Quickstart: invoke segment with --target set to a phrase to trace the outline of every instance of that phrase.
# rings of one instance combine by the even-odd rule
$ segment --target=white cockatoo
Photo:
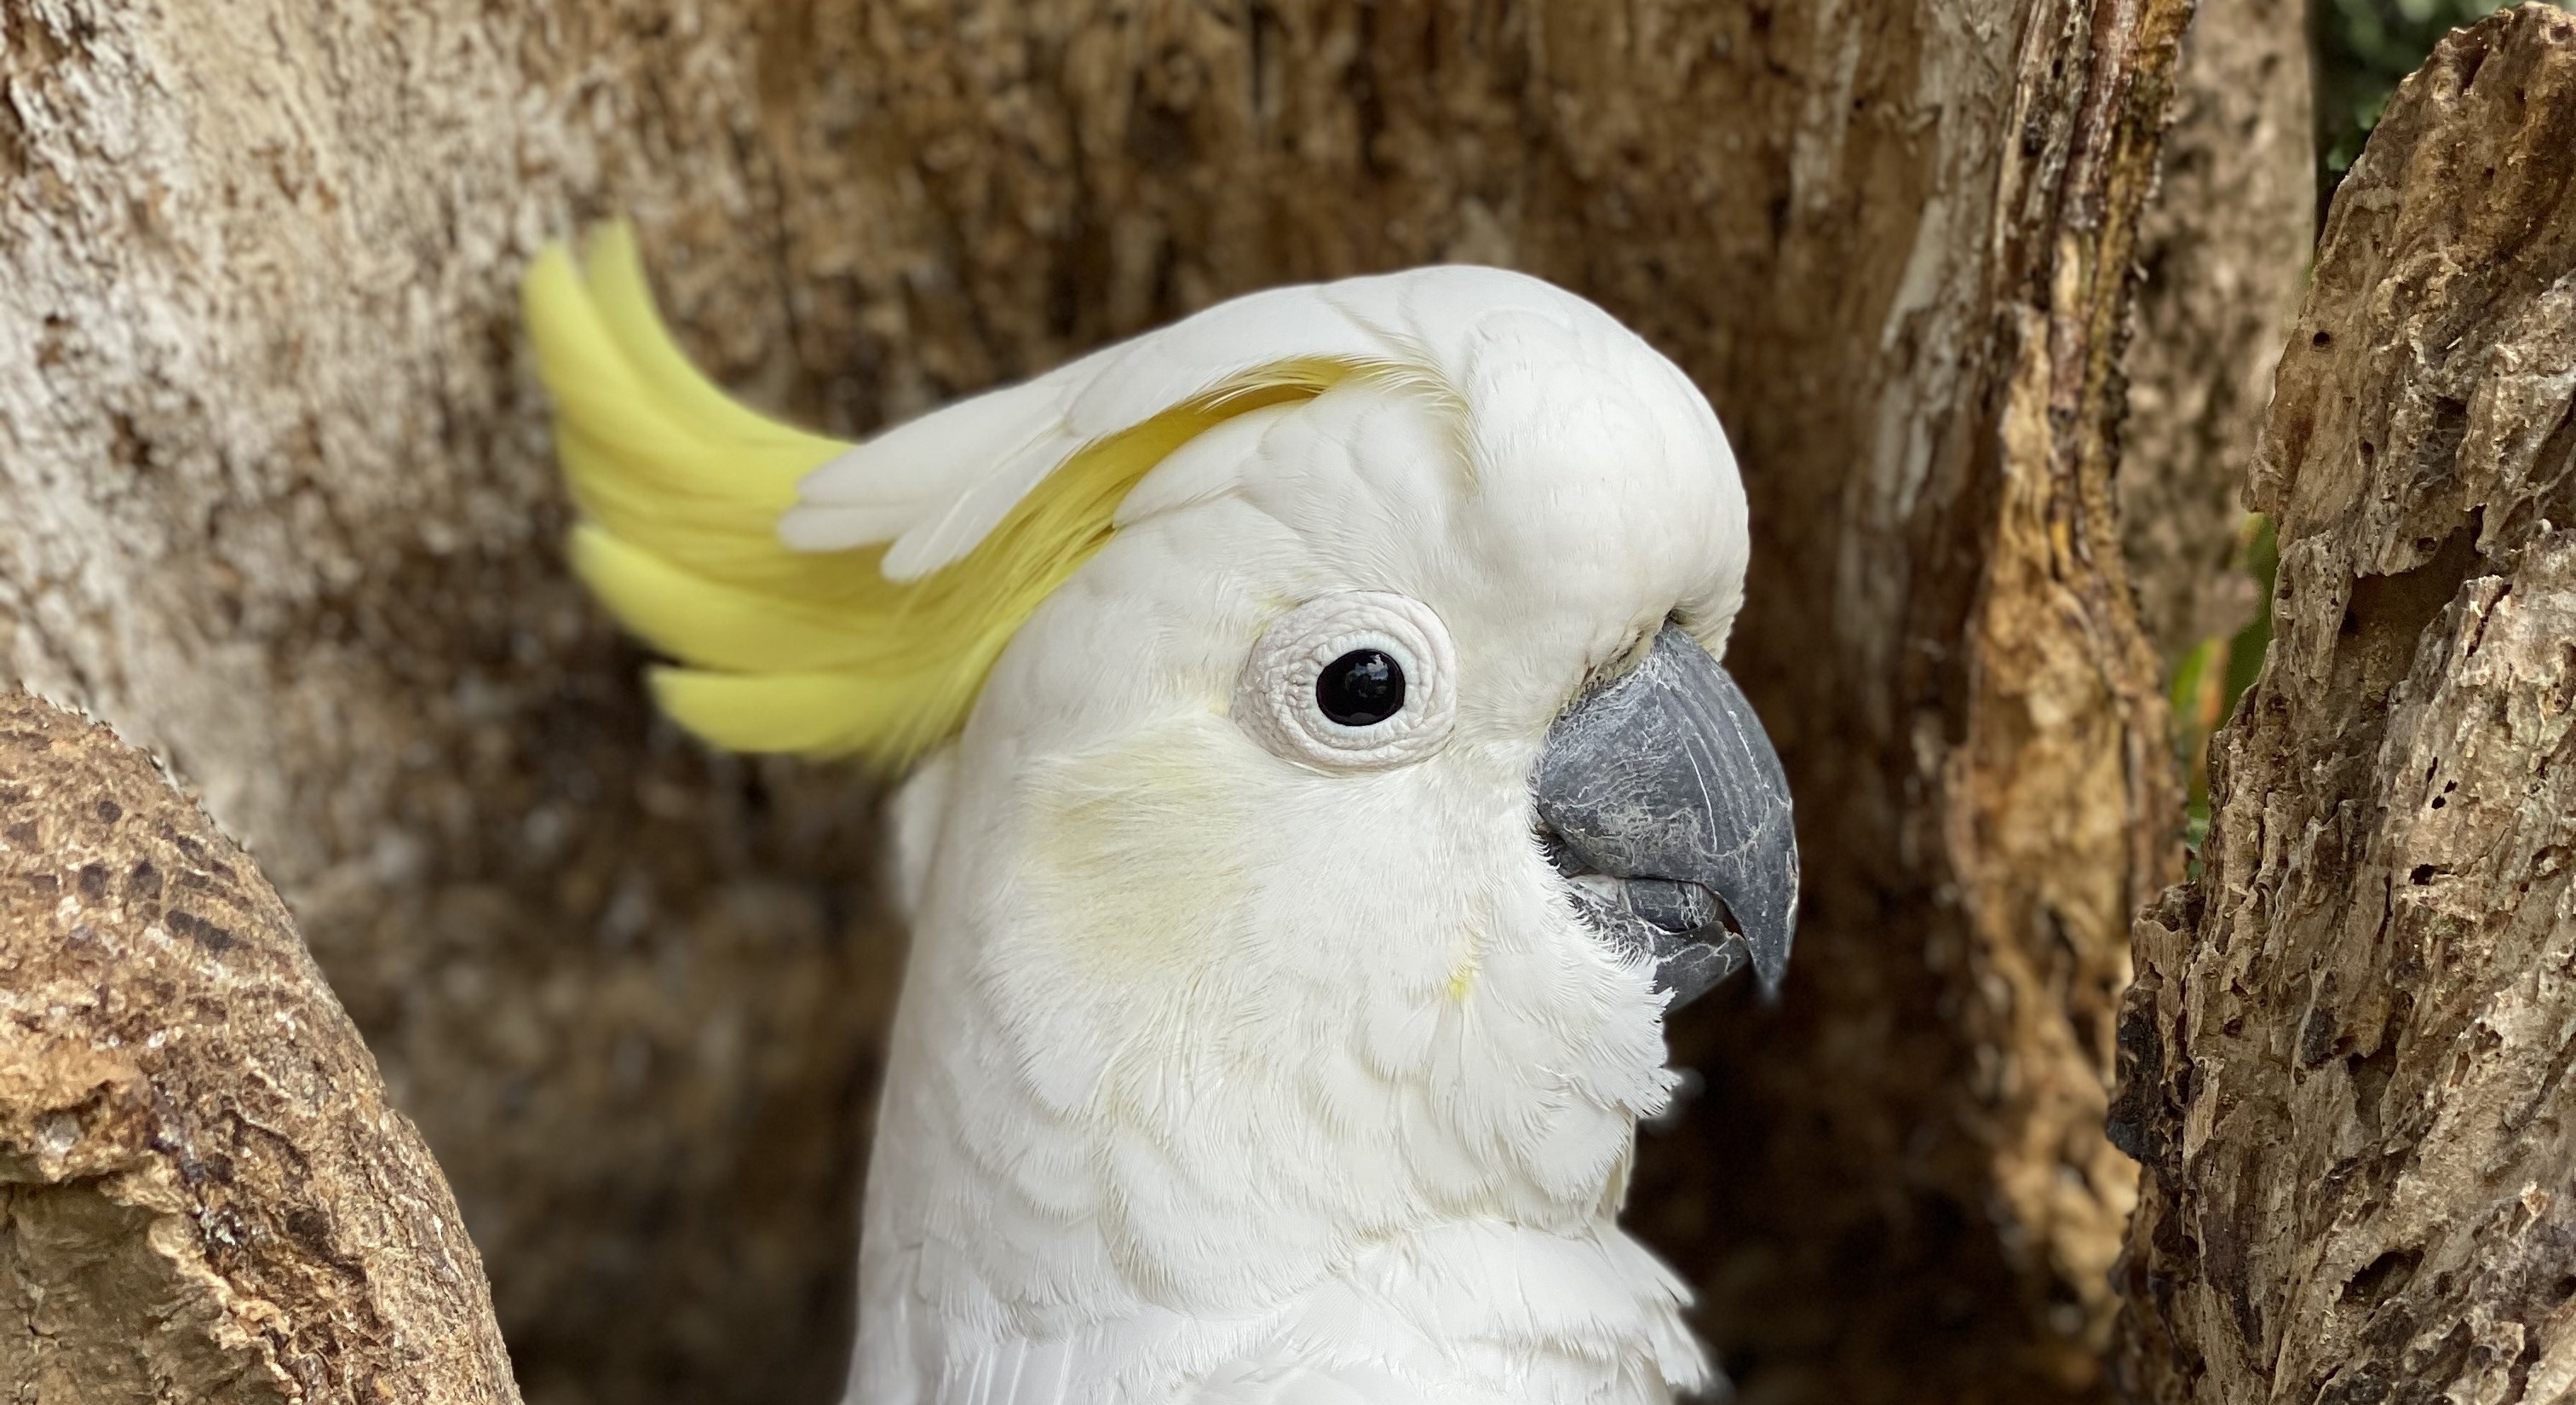
[[[1060,1402],[1652,1402],[1717,1380],[1683,1321],[1686,1287],[1617,1226],[1638,1119],[1667,1105],[1663,1015],[1745,964],[1775,989],[1789,954],[1797,865],[1781,768],[1743,696],[1715,661],[1740,607],[1748,553],[1745,499],[1718,420],[1681,371],[1591,304],[1526,275],[1447,266],[1254,294],[851,445],[790,429],[740,408],[688,366],[657,319],[629,235],[609,229],[581,265],[556,248],[531,271],[528,311],[577,505],[574,564],[623,621],[676,663],[654,678],[664,708],[720,747],[854,757],[908,776],[894,802],[894,885],[913,937],[864,1191],[856,1405],[1056,1405]]]

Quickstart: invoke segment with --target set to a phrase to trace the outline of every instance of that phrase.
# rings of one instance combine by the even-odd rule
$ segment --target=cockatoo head
[[[1744,494],[1717,419],[1675,366],[1591,305],[1531,278],[1486,268],[1438,268],[1258,294],[850,447],[793,434],[721,403],[668,350],[621,245],[580,281],[567,260],[539,268],[530,295],[574,481],[588,515],[575,558],[624,619],[687,666],[662,676],[663,701],[687,726],[734,748],[933,758],[904,817],[916,947],[903,1018],[931,1139],[1039,1185],[1076,1183],[1156,1290],[1223,1301],[1247,1292],[1244,1239],[1210,1225],[1225,1203],[1259,1204],[1260,1260],[1306,1243],[1314,1255],[1443,1215],[1572,1221],[1615,1201],[1635,1118],[1665,1100],[1661,1015],[1746,963],[1775,987],[1788,954],[1797,868],[1782,773],[1747,703],[1715,661],[1741,604],[1748,550]]]

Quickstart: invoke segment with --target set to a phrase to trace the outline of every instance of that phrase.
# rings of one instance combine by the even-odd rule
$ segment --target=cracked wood
[[[2124,1008],[2115,1134],[2146,1163],[2146,1194],[2127,1246],[2123,1375],[2133,1398],[2163,1405],[2348,1405],[2445,1400],[2544,1405],[2576,1388],[2576,1162],[2576,770],[2576,303],[2576,16],[2530,5],[2453,34],[2401,89],[2333,203],[2312,286],[2288,345],[2253,479],[2256,505],[2276,516],[2282,551],[2271,660],[2224,733],[2202,871],[2136,924],[2139,979]]]

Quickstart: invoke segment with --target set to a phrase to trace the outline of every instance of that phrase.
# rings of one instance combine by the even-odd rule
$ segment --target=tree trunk
[[[2231,636],[2254,616],[2256,581],[2239,566],[2244,476],[2271,390],[2274,369],[2301,291],[2315,233],[2315,159],[2304,7],[2300,0],[2201,0],[2185,37],[2173,127],[2166,138],[2160,190],[2142,225],[2136,334],[2127,363],[2128,402],[2118,479],[2122,533],[2148,631],[2168,660],[2211,638]]]
[[[539,241],[615,211],[636,216],[673,317],[704,362],[751,393],[842,431],[862,430],[1254,286],[1449,258],[1514,264],[1597,299],[1690,369],[1714,399],[1747,465],[1758,541],[1752,599],[1731,659],[1784,746],[1813,880],[1787,1003],[1713,1000],[1674,1030],[1713,1091],[1643,1155],[1633,1219],[1702,1286],[1705,1326],[1748,1391],[1768,1400],[2072,1400],[2098,1395],[2110,1265],[2135,1179],[2099,1134],[2128,911],[2174,876],[2174,795],[2155,655],[2135,619],[2111,501],[2127,286],[2186,0],[1769,0],[1720,8],[1678,0],[894,5],[886,0],[588,0],[551,7],[11,0],[0,8],[0,644],[11,672],[92,707],[203,785],[216,816],[254,842],[405,1106],[453,1175],[531,1400],[818,1401],[840,1376],[862,1112],[898,944],[868,895],[875,841],[864,792],[841,773],[705,759],[647,716],[628,649],[566,579],[554,545],[565,520],[514,315],[513,286]]]
[[[2123,1014],[2119,1132],[2150,1172],[2123,1271],[2132,1307],[2122,1345],[2133,1398],[2159,1402],[2554,1402],[2576,1391],[2576,1150],[2566,1074],[2576,1059],[2576,796],[2566,764],[2576,733],[2576,550],[2576,419],[2576,16],[2529,5],[2450,36],[2400,91],[2336,196],[2254,469],[2254,501],[2277,519],[2282,563],[2268,668],[2226,730],[2202,872],[2138,922],[2139,981]]]
[[[0,1314],[0,1375],[14,1399],[54,1405],[122,1405],[131,1401],[408,1401],[431,1405],[515,1405],[517,1398],[478,1260],[446,1186],[413,1126],[390,1106],[370,1055],[298,940],[283,902],[199,808],[106,729],[14,692],[0,694]]]

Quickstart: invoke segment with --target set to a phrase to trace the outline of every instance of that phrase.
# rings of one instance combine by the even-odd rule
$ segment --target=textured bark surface
[[[517,1398],[476,1255],[450,1195],[417,1131],[390,1104],[371,1057],[305,951],[283,902],[201,810],[110,732],[14,691],[0,694],[0,1377],[11,1400],[57,1405],[119,1405],[150,1400],[515,1405]]]
[[[649,722],[629,654],[565,576],[554,546],[563,521],[518,333],[515,280],[538,241],[616,208],[641,216],[712,359],[737,375],[765,353],[776,384],[796,346],[781,274],[783,165],[764,137],[760,38],[722,7],[57,3],[0,4],[7,99],[0,117],[0,641],[10,670],[166,754],[296,906],[307,940],[455,1184],[525,1384],[537,1399],[822,1400],[839,1381],[868,1037],[899,958],[865,895],[874,844],[865,795],[836,777],[763,776],[700,758]],[[831,369],[894,385],[837,323]],[[844,180],[830,165],[797,175],[798,190]],[[849,229],[834,252],[870,248],[871,233]]]
[[[2282,550],[2271,661],[2227,730],[2204,869],[2138,923],[2139,983],[2124,1014],[2120,1129],[2150,1172],[2124,1271],[2135,1310],[2123,1342],[2136,1399],[2169,1402],[2564,1401],[2576,1388],[2576,1138],[2567,1073],[2576,1060],[2576,771],[2576,447],[2576,16],[2532,5],[2453,35],[2401,90],[2333,202],[2314,280],[2285,355],[2253,482],[2256,506],[2276,515]]]
[[[540,240],[614,211],[635,216],[674,319],[705,363],[753,397],[857,431],[1255,286],[1447,258],[1514,264],[1601,300],[1699,378],[1735,436],[1754,500],[1757,577],[1732,657],[1788,757],[1813,885],[1786,1005],[1710,1001],[1675,1032],[1713,1091],[1642,1158],[1635,1221],[1703,1287],[1705,1326],[1753,1400],[2041,1400],[2097,1394],[2108,1265],[2135,1181],[2098,1133],[2129,907],[2171,878],[2169,771],[2153,654],[2131,616],[2110,495],[2125,287],[2185,0],[1639,1],[915,4],[878,0],[587,0],[550,7],[12,0],[0,26],[0,665],[167,753],[297,905],[311,945],[454,1180],[532,1400],[816,1401],[839,1377],[861,1105],[899,943],[874,914],[868,800],[846,776],[704,760],[647,717],[627,650],[566,580],[553,544],[564,521],[513,311],[514,282]]]
[[[2304,6],[2296,0],[2201,0],[2185,37],[2172,126],[2166,137],[2159,192],[2144,221],[2137,257],[2142,268],[2118,481],[2122,534],[2148,632],[2169,660],[2203,640],[2233,634],[2253,616],[2257,583],[2237,565],[2245,473],[2272,388],[2273,369],[2304,284],[2315,233],[2315,154]]]

